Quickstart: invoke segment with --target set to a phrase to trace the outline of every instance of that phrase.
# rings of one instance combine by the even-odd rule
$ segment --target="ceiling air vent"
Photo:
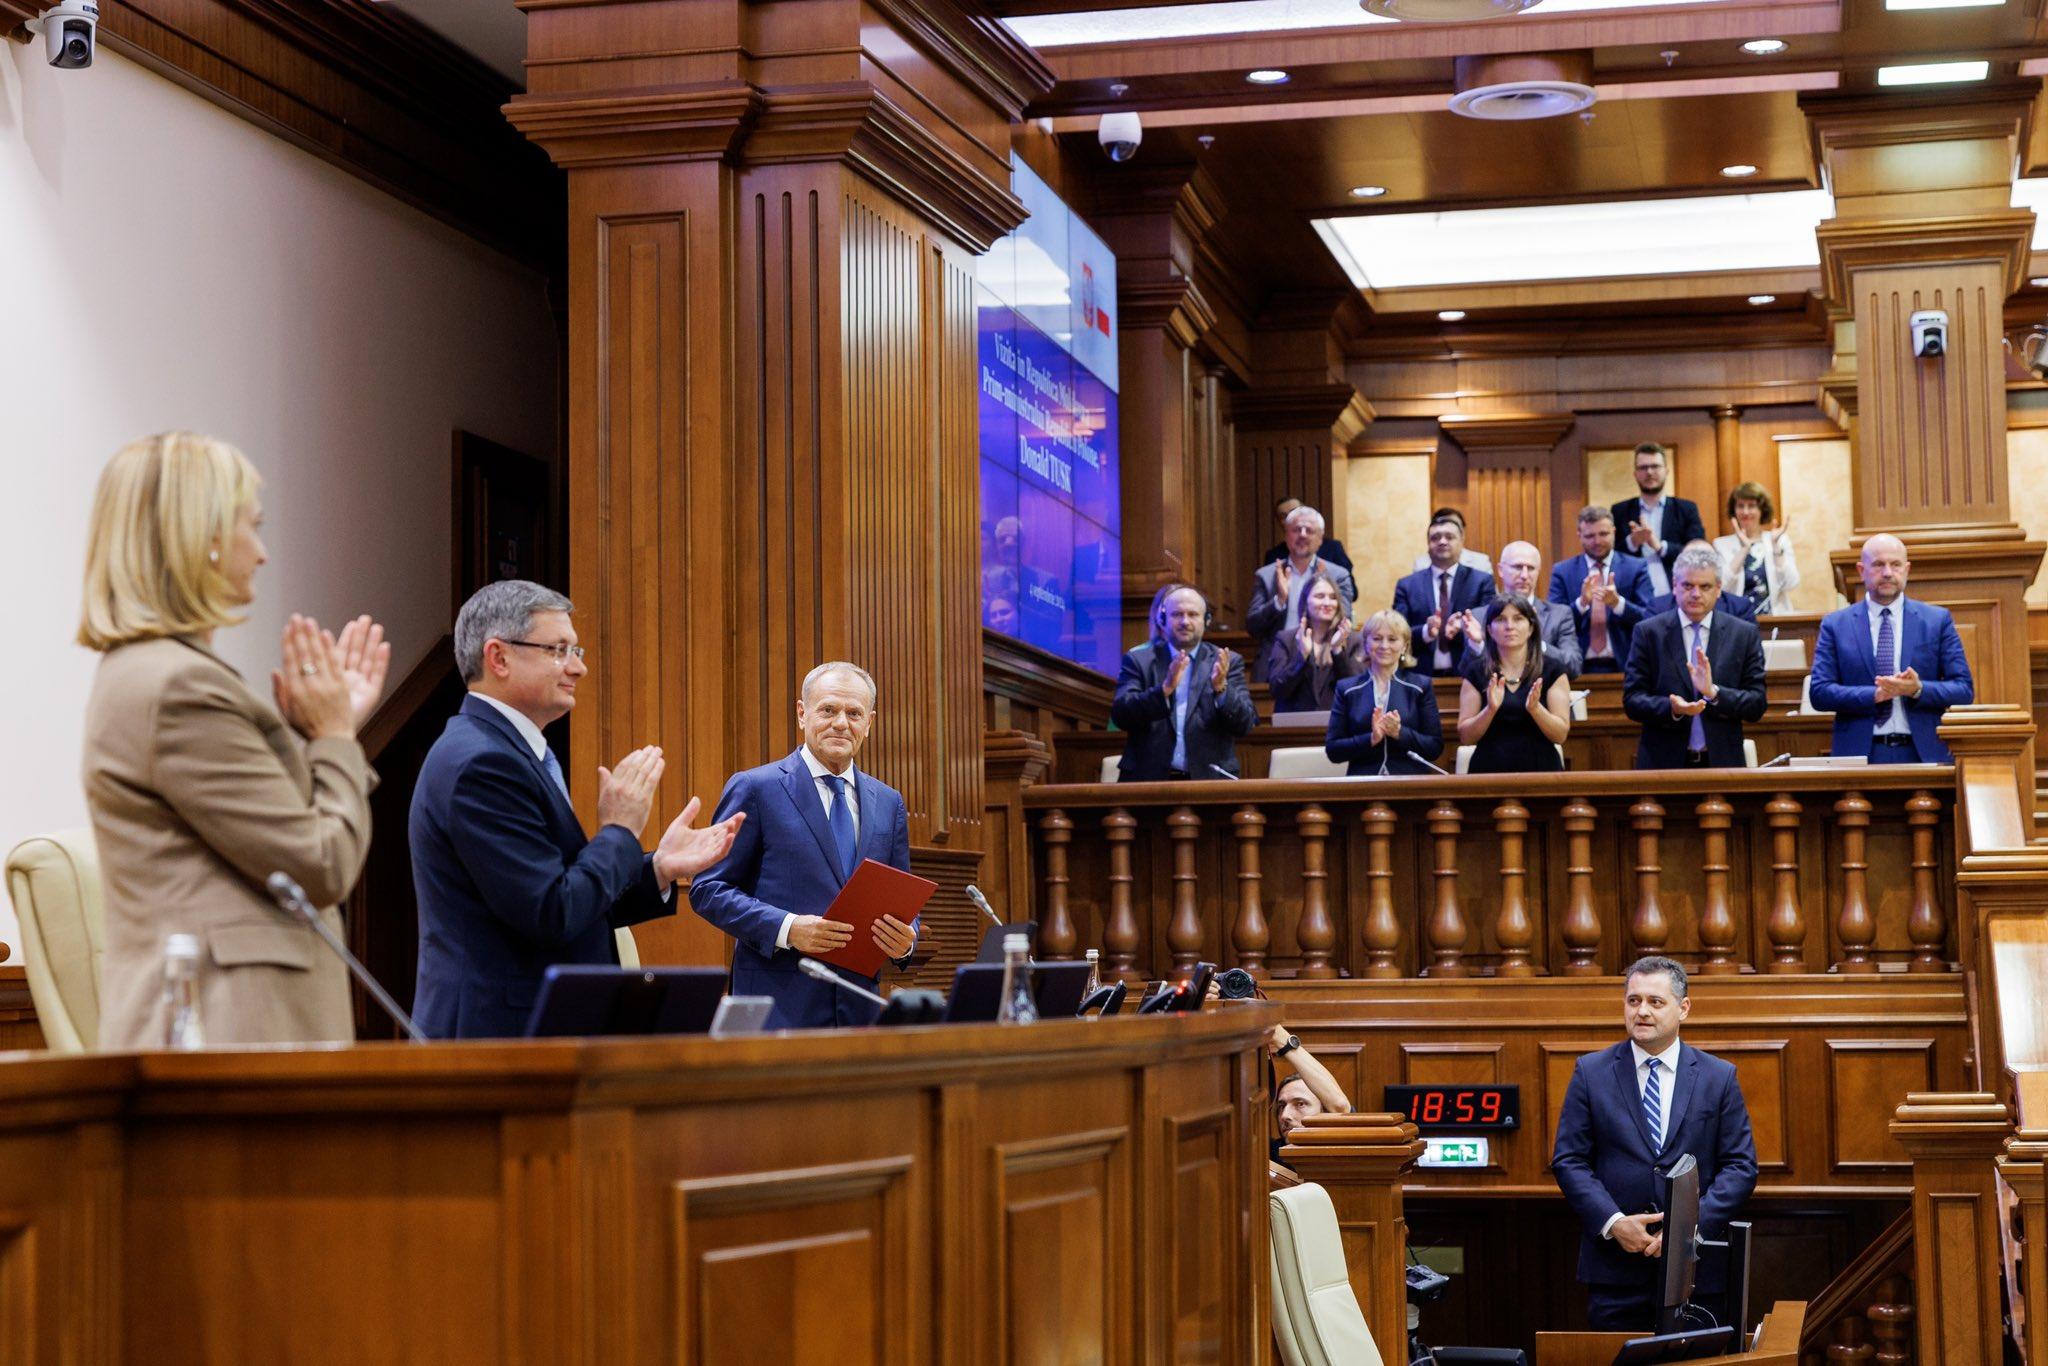
[[[1532,8],[1542,0],[1361,0],[1361,7],[1368,13],[1391,19],[1416,22],[1461,22],[1508,17]]]
[[[1448,104],[1452,111],[1468,118],[1512,121],[1542,119],[1581,112],[1595,103],[1590,52],[1558,52],[1458,58],[1455,64],[1455,91]]]

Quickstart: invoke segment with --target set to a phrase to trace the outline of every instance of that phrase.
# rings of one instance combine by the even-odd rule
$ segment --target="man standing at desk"
[[[1657,1258],[1663,1248],[1657,1177],[1689,1152],[1699,1165],[1701,1236],[1723,1240],[1728,1221],[1755,1188],[1757,1168],[1749,1118],[1733,1065],[1680,1042],[1679,1030],[1690,1009],[1685,968],[1671,959],[1653,956],[1637,960],[1626,976],[1624,1020],[1627,1041],[1579,1058],[1566,1093],[1555,1139],[1552,1171],[1583,1228],[1577,1277],[1589,1287],[1589,1327],[1599,1331],[1653,1331],[1658,1307]],[[1725,1272],[1721,1262],[1708,1257],[1700,1262],[1697,1290],[1718,1291]]]
[[[735,939],[731,985],[733,995],[767,995],[775,1001],[770,1028],[805,1028],[871,1024],[879,1010],[851,993],[806,976],[797,967],[802,956],[827,954],[848,945],[853,929],[822,914],[865,858],[910,871],[907,808],[899,793],[853,765],[873,723],[878,693],[872,676],[852,663],[828,661],[805,677],[796,710],[804,744],[783,760],[735,774],[720,795],[717,820],[746,813],[729,853],[694,880],[689,896],[696,913]],[[900,967],[915,948],[917,924],[885,915],[872,925],[873,943]],[[847,980],[872,992],[878,990],[878,979],[835,968]]]

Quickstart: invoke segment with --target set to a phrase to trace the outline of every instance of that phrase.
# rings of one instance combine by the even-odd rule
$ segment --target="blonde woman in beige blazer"
[[[201,940],[200,1014],[207,1045],[350,1041],[353,1028],[347,972],[307,928],[278,910],[264,889],[270,873],[281,870],[300,883],[336,933],[342,926],[336,907],[362,871],[370,837],[369,791],[375,779],[355,734],[381,694],[390,656],[380,627],[360,617],[335,637],[299,615],[289,619],[267,700],[212,650],[214,631],[240,622],[264,555],[257,473],[234,447],[189,433],[169,433],[132,444],[115,455],[100,478],[91,526],[80,642],[102,654],[87,707],[83,777],[102,869],[105,921],[100,1046],[111,1051],[164,1045],[163,952],[166,935],[189,932]]]

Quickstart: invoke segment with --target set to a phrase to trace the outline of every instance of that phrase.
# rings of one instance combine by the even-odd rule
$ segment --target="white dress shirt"
[[[1635,1067],[1636,1091],[1638,1108],[1647,1082],[1647,1065],[1654,1056],[1663,1069],[1659,1082],[1664,1121],[1664,1135],[1669,1136],[1674,1118],[1672,1111],[1676,1077],[1683,1043],[1675,1039],[1665,1051],[1653,1056],[1632,1040],[1630,1045]],[[1611,1239],[1613,1226],[1625,1216],[1619,1210],[1603,1225],[1601,1237]]]
[[[1873,720],[1873,730],[1876,735],[1910,734],[1903,698],[1893,698],[1888,709],[1876,711]],[[1893,648],[1892,673],[1903,671],[1905,649],[1904,628],[1906,596],[1903,592],[1889,606],[1893,631]],[[1883,621],[1882,614],[1886,608],[1870,601],[1868,611],[1871,653],[1874,673],[1879,666],[1878,643]]]
[[[1630,548],[1639,555],[1651,576],[1655,596],[1671,592],[1672,586],[1659,549],[1664,543],[1664,523],[1665,499],[1660,495],[1653,500],[1646,495],[1639,498],[1640,513],[1638,520],[1653,532],[1656,539],[1656,547]]]
[[[850,763],[843,774],[835,775],[813,752],[807,743],[801,750],[802,757],[813,778],[814,787],[820,798],[829,829],[835,797],[833,786],[826,778],[836,776],[844,778],[848,784],[847,797],[858,847],[861,820],[856,768]],[[779,949],[790,948],[789,936],[796,917],[794,913],[786,913],[778,931],[776,943]]]

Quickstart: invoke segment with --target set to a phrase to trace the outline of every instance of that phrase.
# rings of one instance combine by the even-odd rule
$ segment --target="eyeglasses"
[[[503,644],[539,650],[550,654],[558,666],[565,665],[571,658],[581,663],[586,655],[586,648],[582,646],[562,643],[544,643],[519,640],[505,640]]]

